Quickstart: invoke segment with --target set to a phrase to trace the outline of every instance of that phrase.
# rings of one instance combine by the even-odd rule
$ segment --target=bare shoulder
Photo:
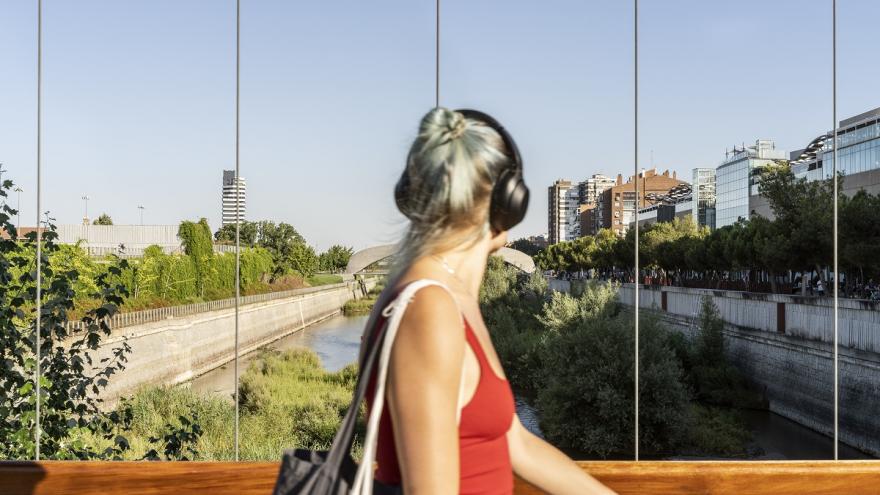
[[[458,307],[451,294],[440,286],[427,286],[416,292],[403,317],[395,346],[417,352],[420,359],[442,356],[450,357],[457,360],[459,366],[465,343],[462,320]]]

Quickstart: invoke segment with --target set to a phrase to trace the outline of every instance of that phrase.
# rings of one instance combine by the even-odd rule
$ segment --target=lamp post
[[[16,229],[20,231],[20,224],[21,210],[20,212],[21,196],[22,188],[17,186],[14,190],[17,194],[17,208],[16,206],[17,216]]]
[[[90,198],[88,195],[84,195],[80,198],[84,201],[84,214],[83,221],[84,225],[89,223],[88,212],[88,202]]]
[[[145,207],[142,205],[138,205],[138,207],[137,207],[140,211],[140,225],[143,226],[144,224],[143,218],[144,212]]]

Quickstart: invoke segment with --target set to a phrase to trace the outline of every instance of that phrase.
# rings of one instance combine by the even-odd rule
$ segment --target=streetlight
[[[17,194],[17,208],[16,206],[17,214],[17,222],[16,229],[20,231],[20,224],[21,210],[20,212],[21,196],[22,188],[17,186],[14,190]]]
[[[144,224],[143,219],[144,211],[145,207],[142,205],[138,205],[138,207],[137,207],[140,211],[140,225],[143,226]]]
[[[84,201],[84,214],[83,221],[84,225],[89,223],[88,212],[88,202],[90,198],[88,195],[84,195],[80,198]]]

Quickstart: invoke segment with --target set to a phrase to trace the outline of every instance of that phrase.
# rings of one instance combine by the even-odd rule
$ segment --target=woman
[[[521,179],[521,165],[513,139],[490,116],[473,111],[453,111],[437,107],[424,117],[395,192],[398,206],[410,221],[387,286],[377,304],[367,330],[381,326],[381,310],[406,284],[421,279],[433,279],[447,287],[429,286],[419,291],[406,309],[392,351],[388,374],[386,404],[380,423],[376,479],[386,484],[401,485],[405,494],[511,494],[513,489],[513,472],[547,492],[558,494],[613,494],[554,447],[527,431],[516,416],[512,392],[481,316],[478,295],[488,257],[507,243],[507,229],[522,219],[529,195]]]

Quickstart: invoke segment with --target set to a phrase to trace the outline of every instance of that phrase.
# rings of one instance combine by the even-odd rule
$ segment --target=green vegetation
[[[235,254],[231,252],[215,253],[207,220],[203,218],[197,222],[185,221],[180,224],[178,233],[184,249],[184,254],[167,254],[158,246],[147,247],[142,257],[129,260],[117,274],[109,274],[109,268],[117,257],[111,256],[97,260],[90,257],[79,245],[57,245],[48,256],[50,269],[54,272],[74,271],[78,274],[71,282],[74,298],[73,316],[78,318],[101,305],[100,299],[93,296],[98,289],[96,279],[102,276],[125,287],[126,291],[120,306],[125,312],[228,298],[235,296]],[[292,226],[285,224],[276,225],[270,222],[248,223],[247,232],[254,228],[254,242],[244,242],[240,255],[240,286],[242,295],[248,295],[338,283],[344,281],[340,275],[327,273],[316,273],[319,259]],[[324,264],[334,271],[341,264],[345,265],[352,249],[334,245],[324,256]],[[19,242],[21,253],[34,257],[33,245]],[[230,230],[228,224],[215,235],[225,240]]]
[[[510,243],[508,246],[513,249],[518,250],[528,255],[533,257],[539,254],[543,249],[532,242],[526,238],[520,238]]]
[[[93,221],[94,226],[95,225],[113,225],[113,222],[111,218],[108,214],[104,213],[102,213],[97,219]]]
[[[384,287],[385,282],[383,280],[367,292],[366,296],[360,299],[347,301],[343,307],[343,314],[347,316],[366,315],[372,311],[373,307]]]
[[[831,287],[825,269],[832,258],[832,220],[833,182],[796,179],[785,162],[762,168],[759,186],[762,195],[768,199],[775,220],[755,216],[712,231],[698,227],[691,221],[678,220],[653,224],[640,228],[640,264],[644,275],[650,273],[653,280],[668,281],[679,285],[759,291],[788,292],[797,281],[792,278],[791,272],[822,278],[825,287]],[[875,254],[880,238],[880,196],[860,191],[852,197],[839,196],[841,267],[846,283],[844,293],[852,295],[858,285],[880,277],[880,259]],[[631,229],[620,239],[609,230],[602,230],[595,236],[588,236],[550,246],[536,256],[536,263],[544,269],[563,271],[594,270],[609,277],[632,279],[635,229]],[[806,293],[806,284],[799,284],[802,293]]]
[[[616,288],[609,284],[589,283],[574,295],[548,292],[546,282],[537,274],[524,276],[494,257],[490,262],[481,292],[482,311],[513,388],[538,409],[543,433],[556,444],[584,456],[605,458],[631,456],[634,425],[634,336],[632,315],[616,302]],[[753,407],[761,404],[723,354],[722,326],[711,302],[705,302],[699,333],[692,341],[679,332],[672,331],[648,315],[640,323],[640,450],[646,455],[678,455],[745,456],[749,435],[735,411],[721,406]]]
[[[341,275],[329,274],[321,274],[316,274],[311,276],[306,279],[307,283],[311,286],[315,286],[335,284],[344,282]]]
[[[325,252],[320,254],[318,260],[319,269],[323,271],[334,272],[341,272],[347,267],[349,260],[353,253],[353,248],[339,245],[333,245]]]
[[[240,459],[245,460],[279,460],[284,449],[295,448],[327,449],[350,402],[357,376],[356,365],[352,364],[336,373],[325,372],[315,352],[307,350],[291,350],[286,352],[266,351],[253,360],[241,378],[240,391]],[[132,448],[124,457],[130,459],[140,458],[132,453],[155,448],[150,439],[159,439],[171,432],[186,439],[175,458],[185,456],[197,460],[232,460],[234,455],[233,423],[234,409],[232,402],[216,396],[201,396],[184,387],[153,387],[140,390],[125,406],[131,411],[131,427],[129,437]],[[103,445],[107,442],[90,435],[87,440]],[[363,428],[361,423],[357,443],[362,438]],[[186,418],[190,414],[197,419],[197,424]],[[198,427],[198,434],[193,435],[193,426]],[[155,452],[161,458],[165,457],[159,452]]]
[[[122,280],[129,266],[125,260],[112,258],[86,282],[80,278],[78,249],[58,246],[55,227],[48,216],[42,223],[42,257],[36,258],[36,232],[20,238],[10,219],[18,213],[7,205],[6,198],[13,185],[8,179],[0,185],[0,227],[9,237],[0,239],[0,383],[0,459],[33,459],[38,448],[42,459],[117,459],[132,455],[131,446],[126,436],[131,426],[131,409],[124,406],[110,413],[102,411],[100,395],[114,375],[123,369],[131,349],[125,341],[117,343],[109,358],[98,360],[94,354],[110,330],[105,318],[115,315],[128,292]],[[151,456],[161,450],[167,458],[184,458],[189,451],[186,445],[198,431],[193,421],[184,416],[182,428],[168,428],[150,442],[153,447],[144,455]],[[77,294],[96,302],[81,318],[85,329],[74,335],[68,334],[67,327]],[[36,314],[36,281],[38,272],[42,278],[40,320]],[[36,439],[38,399],[40,431],[39,446]],[[40,335],[39,353],[36,348],[38,330]],[[36,378],[37,364],[41,373]]]

